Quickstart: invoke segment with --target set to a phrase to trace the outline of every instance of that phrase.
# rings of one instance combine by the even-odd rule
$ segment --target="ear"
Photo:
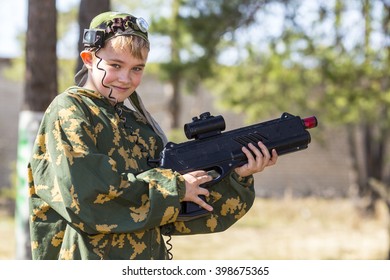
[[[83,50],[80,54],[80,56],[85,66],[89,69],[93,68],[92,67],[93,59],[93,54],[92,52],[87,50]]]

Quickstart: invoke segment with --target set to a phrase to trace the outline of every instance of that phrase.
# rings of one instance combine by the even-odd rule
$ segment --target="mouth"
[[[113,89],[118,92],[124,93],[129,91],[130,89],[130,87],[113,86],[112,86]]]

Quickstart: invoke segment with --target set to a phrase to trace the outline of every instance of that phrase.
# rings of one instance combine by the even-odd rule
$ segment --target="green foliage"
[[[74,84],[74,72],[76,61],[72,59],[58,59],[58,86],[59,84],[58,92],[62,92],[68,87]],[[16,58],[11,60],[11,65],[3,70],[3,76],[12,81],[19,82],[23,82],[25,75],[25,58]]]
[[[183,130],[183,128],[178,128],[176,129],[171,129],[169,132],[168,139],[173,142],[176,143],[181,143],[187,141],[188,141]]]
[[[14,187],[10,188],[1,188],[0,191],[0,197],[2,198],[11,199],[9,200],[15,201],[16,199],[16,188]]]
[[[390,121],[388,109],[390,97],[389,72],[389,61],[386,56],[386,52],[374,51],[374,46],[364,45],[358,41],[349,51],[346,50],[348,43],[349,33],[344,34],[338,29],[334,32],[335,38],[330,34],[325,35],[329,37],[325,41],[321,32],[316,33],[304,27],[299,12],[300,7],[298,3],[285,3],[285,16],[282,31],[279,37],[270,38],[267,42],[268,48],[260,49],[255,45],[241,51],[248,54],[247,59],[238,65],[230,67],[216,66],[217,76],[207,84],[220,95],[221,105],[239,112],[245,112],[252,120],[266,114],[272,114],[276,111],[285,111],[312,112],[323,115],[320,117],[327,122],[336,124],[367,123],[386,123],[386,127]],[[312,19],[311,25],[304,21],[305,26],[311,26],[317,30],[324,30],[324,26],[329,24],[330,19],[334,14],[330,5],[319,7],[317,16],[312,9],[312,15],[308,18]],[[341,28],[341,20],[345,20],[345,13],[348,7],[338,1],[335,7],[337,16],[334,28]],[[370,20],[366,24],[373,24]]]
[[[269,47],[261,49],[249,46],[246,50],[247,59],[238,65],[220,68],[217,78],[208,83],[219,95],[221,104],[240,113],[245,113],[251,121],[278,111],[286,111],[295,114],[313,113],[319,117],[321,126],[345,125],[347,133],[348,149],[356,177],[354,183],[358,196],[364,197],[367,212],[372,210],[376,198],[367,182],[372,178],[382,181],[388,186],[390,178],[389,168],[390,106],[390,49],[385,42],[390,24],[390,6],[381,1],[364,1],[358,2],[360,21],[353,27],[360,36],[351,36],[350,27],[345,30],[345,23],[349,21],[348,12],[355,12],[356,7],[338,0],[334,3],[325,4],[316,10],[312,9],[310,14],[305,13],[305,20],[300,16],[305,3],[285,3],[280,36],[271,37],[264,43]]]
[[[61,39],[62,38],[64,38],[67,34],[67,33],[71,31],[73,26],[75,26],[77,23],[78,6],[74,6],[67,11],[58,12],[57,27],[57,37]]]
[[[58,59],[58,65],[57,63],[58,71],[58,91],[61,92],[68,87],[74,83],[73,79],[76,60],[75,62],[73,59]],[[72,25],[76,24],[77,18],[77,8],[76,6],[67,11],[63,11],[58,13],[57,30],[57,37],[60,39],[66,37],[67,33],[70,32]],[[24,82],[25,76],[25,56],[23,56],[16,58],[11,59],[11,64],[3,70],[4,77],[12,81],[19,82]],[[21,44],[24,44],[25,40],[24,32],[19,36]]]
[[[11,60],[10,66],[4,68],[2,72],[5,78],[15,82],[21,82],[24,80],[25,72],[25,59],[26,58],[23,57],[19,58],[15,58]]]
[[[263,3],[253,0],[238,0],[198,1],[189,0],[183,1],[177,0],[172,2],[171,7],[172,11],[171,15],[164,17],[159,14],[154,15],[152,21],[151,28],[155,34],[169,37],[171,41],[171,56],[167,62],[161,64],[162,78],[171,80],[178,75],[186,82],[190,90],[194,88],[200,81],[214,74],[212,70],[219,54],[226,48],[232,45],[235,31],[240,27],[247,25],[254,21],[254,15]]]
[[[11,170],[12,170],[9,176],[9,178],[11,185],[10,187],[4,187],[4,186],[0,188],[0,198],[5,198],[15,202],[17,194],[16,185],[17,177],[16,168],[16,164],[17,163],[13,162],[11,164]]]
[[[77,61],[74,59],[59,59],[58,62],[58,88],[59,86],[58,92],[62,92],[69,87],[69,86],[74,85],[74,73]]]
[[[248,50],[249,55],[247,59],[237,66],[226,66],[219,70],[216,79],[207,81],[210,88],[219,95],[220,105],[225,108],[230,108],[237,112],[244,112],[250,121],[254,121],[265,117],[271,115],[279,114],[281,112],[289,112],[293,114],[303,113],[307,113],[315,110],[316,105],[315,98],[311,94],[314,89],[315,83],[319,78],[317,74],[313,71],[307,71],[301,64],[291,61],[288,56],[279,54],[274,50],[270,49],[267,53],[257,53],[253,50]]]
[[[339,55],[332,49],[325,51],[320,58],[321,60],[321,69],[325,85],[325,94],[321,100],[321,103],[326,106],[331,121],[345,123],[376,123],[381,117],[381,122],[388,122],[389,118],[383,119],[381,113],[381,109],[390,105],[389,89],[383,88],[383,83],[388,75],[387,71],[383,71],[382,66],[378,67],[374,62],[368,60],[364,63],[359,63],[355,56],[346,54]]]

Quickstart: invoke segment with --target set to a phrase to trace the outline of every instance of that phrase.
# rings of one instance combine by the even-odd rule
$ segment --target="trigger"
[[[213,180],[219,179],[218,178],[222,175],[216,171],[217,170],[213,170],[215,169],[207,171],[207,174],[213,178]]]
[[[212,177],[212,180],[201,185],[204,187],[207,187],[217,183],[218,182],[222,179],[222,178],[221,174],[217,171],[213,169],[206,171],[208,175]]]

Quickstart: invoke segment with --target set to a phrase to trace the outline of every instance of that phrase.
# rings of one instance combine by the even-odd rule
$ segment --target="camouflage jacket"
[[[210,187],[211,196],[207,199],[215,209],[210,215],[186,222],[176,221],[185,189],[183,177],[178,173],[168,169],[152,168],[147,164],[147,158],[156,158],[163,148],[163,143],[143,116],[121,104],[113,106],[98,93],[77,87],[72,87],[56,97],[46,111],[37,136],[28,168],[30,207],[30,228],[33,259],[166,259],[168,255],[163,236],[165,234],[191,234],[219,232],[228,228],[244,215],[253,204],[254,199],[253,176],[241,178],[234,172],[218,183]]]

